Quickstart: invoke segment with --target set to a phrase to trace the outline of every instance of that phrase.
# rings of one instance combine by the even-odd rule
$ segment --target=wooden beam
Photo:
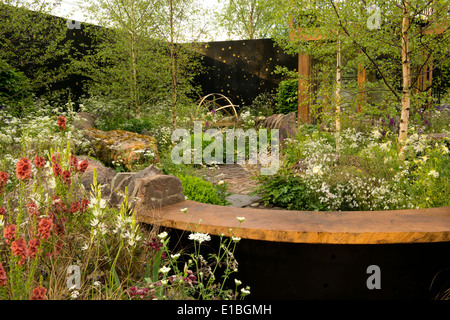
[[[357,76],[358,84],[358,96],[357,109],[357,113],[363,112],[362,111],[362,110],[365,104],[366,98],[365,86],[366,76],[366,70],[361,62],[358,66],[358,72]],[[361,50],[360,49],[359,54],[361,54]]]
[[[311,70],[311,57],[306,54],[298,54],[298,73],[299,77],[298,86],[298,116],[299,120],[303,123],[310,123],[310,89],[309,89]]]
[[[233,236],[255,240],[296,243],[325,244],[380,244],[450,242],[450,207],[408,210],[368,211],[352,211],[332,212],[275,210],[247,208],[236,208],[198,203],[193,201],[184,201],[154,210],[136,212],[138,222],[193,232],[195,231],[217,235],[231,236],[230,228],[233,232]],[[238,230],[239,221],[235,217],[246,217]],[[187,207],[186,215],[179,211]]]

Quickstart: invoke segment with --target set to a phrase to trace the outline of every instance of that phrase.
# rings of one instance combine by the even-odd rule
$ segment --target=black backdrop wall
[[[275,73],[276,66],[284,66],[293,71],[297,70],[298,57],[285,54],[282,49],[274,43],[273,39],[259,39],[255,40],[223,41],[206,43],[202,51],[204,64],[209,70],[197,78],[198,85],[201,85],[204,95],[211,93],[220,93],[230,98],[233,103],[237,105],[250,105],[253,100],[261,93],[265,92],[272,93],[276,93],[279,82],[282,80],[282,75]]]

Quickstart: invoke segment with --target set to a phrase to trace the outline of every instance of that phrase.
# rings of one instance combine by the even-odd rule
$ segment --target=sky
[[[78,1],[83,1],[81,0],[61,0],[62,2],[60,7],[56,7],[52,12],[54,15],[78,21],[83,22],[85,19],[82,12],[79,9],[77,5]],[[210,27],[210,39],[200,39],[202,40],[215,41],[228,40],[227,36],[222,32],[217,30],[217,25],[214,25],[214,21],[210,19],[209,23]],[[203,5],[201,6],[204,8],[214,9],[219,7],[218,0],[196,0]],[[205,15],[205,19],[207,19],[209,15]],[[215,30],[215,32],[212,31]]]

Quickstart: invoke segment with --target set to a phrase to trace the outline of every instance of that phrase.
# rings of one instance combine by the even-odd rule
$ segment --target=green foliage
[[[53,3],[45,0],[28,1],[20,0],[5,0],[0,3],[0,59],[9,64],[14,70],[21,71],[28,78],[26,90],[37,95],[53,99],[63,98],[67,100],[67,90],[63,85],[60,90],[52,87],[55,83],[66,80],[71,62],[69,54],[71,46],[71,41],[66,39],[67,25],[65,20],[48,14],[53,7]],[[21,90],[26,89],[22,85]]]
[[[21,116],[23,107],[28,103],[30,103],[30,98],[31,96],[28,90],[29,86],[29,82],[25,75],[21,72],[17,71],[12,68],[4,61],[0,59],[0,104],[6,105],[10,106],[9,110],[16,116]]]
[[[341,105],[344,112],[355,113],[358,95],[357,71],[362,65],[366,71],[366,81],[364,85],[364,93],[367,100],[362,112],[372,118],[399,116],[402,97],[402,67],[401,63],[402,15],[402,9],[406,2],[379,1],[363,2],[355,0],[343,1],[275,1],[271,2],[277,9],[273,11],[273,19],[276,26],[274,40],[287,52],[307,54],[313,59],[310,77],[309,98],[313,118],[318,122],[333,123],[336,103],[336,67],[337,39],[340,43],[342,80],[341,93]],[[433,60],[433,93],[444,93],[448,86],[448,64],[450,53],[447,40],[449,29],[443,28],[442,33],[432,34],[437,26],[445,25],[448,18],[448,4],[444,1],[431,2],[424,0],[408,0],[410,13],[408,16],[409,24],[408,34],[411,59],[411,85],[408,89],[411,94],[411,115],[430,101],[435,106],[437,102],[437,95],[427,96],[428,88],[420,86],[420,77],[424,73],[419,69]],[[372,23],[376,22],[376,12],[369,8],[379,7],[379,28]],[[326,41],[309,41],[308,39],[326,35]],[[287,25],[290,20],[294,22],[294,30]],[[432,18],[425,15],[432,10],[433,14]],[[424,30],[430,33],[424,36]]]
[[[219,24],[227,31],[228,37],[235,39],[236,37],[240,39],[254,39],[270,37],[273,27],[272,12],[275,7],[266,1],[248,0],[227,1],[222,0],[219,2],[224,2],[223,11],[219,12],[216,12],[215,17]]]
[[[352,128],[343,129],[339,138],[340,152],[335,152],[336,138],[334,134],[314,130],[310,127],[300,126],[296,137],[288,138],[283,153],[282,167],[276,175],[257,177],[261,184],[256,191],[260,194],[265,202],[295,210],[319,210],[323,211],[352,210],[370,211],[448,206],[450,194],[450,182],[448,173],[450,169],[449,139],[436,140],[414,133],[414,126],[411,127],[411,134],[403,148],[402,155],[398,155],[398,146],[395,132],[372,128],[372,131],[359,132]]]
[[[241,109],[241,114],[246,111],[250,112],[252,116],[270,116],[275,113],[277,105],[277,95],[266,92],[263,92],[256,97],[252,102],[250,106],[246,106]]]
[[[298,80],[294,79],[285,80],[280,82],[278,89],[278,93],[277,97],[278,103],[277,112],[287,114],[291,112],[297,112],[298,108]]]
[[[183,192],[186,197],[190,200],[198,202],[203,203],[218,205],[226,205],[228,204],[224,197],[219,197],[219,193],[213,184],[195,176],[185,176],[181,175],[177,177],[179,177],[182,183],[183,187]],[[221,189],[221,194],[223,194],[223,190]]]
[[[168,18],[169,3],[146,0],[137,2],[113,1],[115,6],[120,9],[118,13],[113,10],[107,1],[85,1],[86,11],[109,29],[101,29],[95,26],[85,26],[84,31],[94,39],[93,49],[79,58],[76,66],[80,73],[90,79],[88,83],[91,96],[104,97],[117,101],[128,110],[125,116],[118,113],[109,116],[117,116],[117,120],[104,120],[110,122],[122,123],[122,118],[131,118],[151,116],[158,117],[167,121],[174,116],[171,112],[191,103],[192,97],[197,89],[193,81],[195,76],[202,71],[199,56],[195,49],[196,43],[190,44],[183,41],[180,35],[185,25],[187,13],[191,8],[188,4],[193,1],[174,1],[177,14],[170,32],[168,28]],[[170,35],[175,35],[173,48],[168,40]],[[156,112],[163,106],[168,110],[161,112]],[[172,62],[171,55],[172,48],[174,52],[174,58]],[[174,94],[170,87],[176,88]],[[126,12],[135,12],[131,16]]]
[[[312,193],[307,194],[308,188],[305,182],[295,176],[280,172],[273,176],[263,175],[259,177],[260,186],[255,189],[256,193],[260,193],[265,204],[272,204],[276,206],[283,207],[292,210],[301,210],[312,211],[318,209],[322,210],[326,208],[320,207],[320,203],[316,194]]]

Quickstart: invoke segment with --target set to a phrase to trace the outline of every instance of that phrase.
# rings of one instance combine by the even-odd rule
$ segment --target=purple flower
[[[216,109],[214,107],[211,112],[213,114],[217,113],[216,112]]]
[[[384,129],[381,133],[384,138],[386,134],[386,132]]]
[[[394,126],[395,124],[394,118],[390,118],[389,125],[390,126]]]
[[[428,128],[430,126],[430,122],[429,121],[425,119],[424,122],[424,123]]]

